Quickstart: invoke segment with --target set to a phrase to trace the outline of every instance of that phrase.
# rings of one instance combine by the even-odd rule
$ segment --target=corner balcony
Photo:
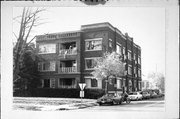
[[[77,67],[62,67],[58,69],[58,73],[61,73],[59,74],[64,73],[76,73],[77,71]]]
[[[59,55],[76,55],[77,53],[77,48],[75,47],[72,49],[65,49],[59,50]]]

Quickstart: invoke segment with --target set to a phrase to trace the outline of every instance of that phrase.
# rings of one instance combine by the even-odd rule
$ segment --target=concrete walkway
[[[14,97],[13,102],[13,109],[16,110],[25,110],[42,111],[50,111],[67,110],[72,110],[85,108],[95,106],[97,106],[96,100],[92,99],[82,99],[82,104],[80,98],[40,98],[34,97],[36,98],[30,97]]]

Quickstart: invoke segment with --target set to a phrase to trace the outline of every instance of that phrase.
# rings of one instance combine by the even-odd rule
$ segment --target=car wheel
[[[114,105],[117,103],[113,100],[112,103]]]
[[[119,105],[123,104],[122,103],[121,99],[119,102]]]
[[[99,103],[100,107],[102,104],[103,103]]]
[[[136,101],[138,101],[139,100],[137,96]]]
[[[127,105],[128,104],[132,101],[128,98],[126,100]]]

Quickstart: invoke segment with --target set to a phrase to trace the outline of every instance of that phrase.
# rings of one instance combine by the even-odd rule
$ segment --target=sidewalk
[[[97,106],[96,100],[92,99],[82,99],[82,104],[80,98],[40,98],[24,97],[14,97],[13,104],[13,109],[18,110],[25,110],[42,111],[50,111],[67,110],[72,110],[85,108],[95,106]]]

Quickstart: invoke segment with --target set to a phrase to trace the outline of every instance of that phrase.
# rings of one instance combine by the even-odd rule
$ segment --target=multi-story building
[[[138,45],[134,43],[133,38],[129,37],[127,33],[125,35],[121,33],[121,31],[114,27],[110,23],[106,22],[105,23],[101,23],[86,25],[81,25],[81,30],[77,31],[65,32],[48,34],[44,35],[38,35],[36,38],[37,51],[42,60],[38,63],[38,68],[41,74],[42,88],[79,88],[78,85],[80,83],[86,83],[86,88],[93,89],[104,89],[105,85],[105,80],[96,80],[91,74],[95,65],[95,59],[103,56],[104,52],[110,52],[115,51],[123,56],[123,60],[126,64],[126,70],[124,76],[115,78],[112,82],[108,84],[109,91],[115,91],[113,90],[120,91],[125,90],[128,92],[141,90],[141,49]]]

